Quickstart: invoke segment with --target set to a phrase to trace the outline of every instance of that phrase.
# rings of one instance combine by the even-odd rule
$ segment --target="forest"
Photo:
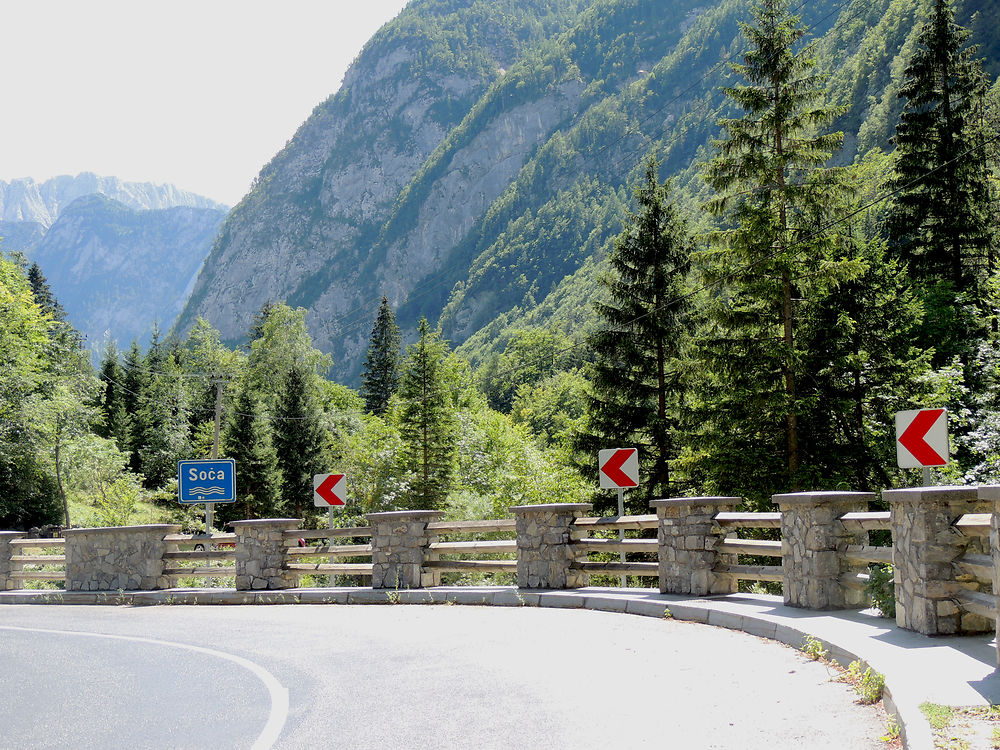
[[[902,409],[940,406],[949,409],[952,463],[935,473],[937,483],[986,483],[1000,479],[1000,329],[996,313],[1000,108],[980,53],[947,0],[933,0],[903,70],[891,150],[871,148],[848,164],[838,163],[845,109],[828,104],[829,77],[817,69],[815,45],[787,0],[759,0],[740,28],[745,45],[722,92],[731,105],[710,151],[684,169],[698,171],[699,191],[676,191],[656,150],[635,153],[633,195],[564,195],[574,209],[612,218],[615,201],[627,207],[624,226],[607,226],[612,251],[562,288],[591,306],[595,323],[573,336],[565,324],[519,324],[498,352],[483,345],[484,331],[453,352],[440,325],[421,318],[413,330],[401,331],[387,297],[378,301],[358,391],[328,379],[332,358],[313,346],[304,309],[275,300],[260,308],[241,347],[226,345],[209,320],[200,317],[185,336],[156,334],[147,350],[106,345],[97,368],[39,270],[14,253],[0,258],[0,529],[19,529],[46,523],[81,526],[174,520],[193,532],[204,527],[198,510],[176,504],[176,461],[212,455],[217,401],[222,396],[219,455],[236,460],[238,502],[217,507],[218,520],[287,516],[323,523],[312,503],[312,474],[336,471],[347,475],[349,503],[343,523],[373,511],[433,507],[455,518],[504,517],[511,505],[591,500],[599,512],[613,512],[614,495],[596,490],[598,449],[637,446],[643,483],[626,497],[629,512],[645,512],[651,497],[740,495],[751,509],[764,509],[775,492],[830,489],[872,490],[918,483],[919,474],[895,467],[893,414]],[[527,257],[521,275],[544,275],[544,262]],[[529,231],[559,232],[539,214]],[[517,237],[507,232],[507,255],[517,257]],[[590,235],[565,252],[601,244]]]

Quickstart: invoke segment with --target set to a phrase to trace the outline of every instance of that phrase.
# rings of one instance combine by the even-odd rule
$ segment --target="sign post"
[[[346,501],[346,475],[338,473],[332,474],[319,474],[313,476],[314,502],[314,507],[329,507],[328,529],[334,529],[334,508],[344,508]]]
[[[620,448],[599,450],[599,480],[601,489],[616,489],[618,497],[618,517],[624,516],[624,489],[638,486],[639,474],[638,449],[634,448]],[[619,540],[624,542],[625,536],[624,529],[619,529]],[[624,574],[620,578],[620,585],[624,587],[628,584]],[[621,549],[620,554],[620,562],[625,563],[626,553]]]
[[[182,504],[206,503],[206,533],[212,534],[214,504],[235,502],[235,461],[231,459],[219,459],[215,460],[191,460],[178,462],[178,501]]]
[[[897,462],[899,468],[922,468],[922,480],[924,486],[931,486],[931,467],[939,467],[947,465],[949,461],[949,443],[947,410],[943,408],[914,410],[896,412],[895,423]]]

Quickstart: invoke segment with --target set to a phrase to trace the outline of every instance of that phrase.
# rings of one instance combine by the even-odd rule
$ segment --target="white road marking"
[[[142,637],[76,631],[8,626],[0,626],[0,630],[40,633],[120,640],[152,645],[172,647],[227,660],[248,670],[264,683],[270,695],[271,707],[267,721],[262,731],[250,750],[267,750],[275,744],[286,722],[289,710],[289,693],[272,674],[259,665],[245,658],[213,649],[181,643]]]

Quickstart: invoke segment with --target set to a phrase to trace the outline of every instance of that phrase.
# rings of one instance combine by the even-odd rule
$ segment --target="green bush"
[[[895,593],[893,569],[891,565],[873,565],[870,570],[868,582],[866,586],[866,592],[872,600],[874,607],[878,609],[882,616],[895,619]]]

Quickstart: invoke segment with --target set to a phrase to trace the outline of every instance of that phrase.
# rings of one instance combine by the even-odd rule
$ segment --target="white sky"
[[[0,179],[31,177],[39,181],[57,175],[88,171],[132,181],[166,182],[232,206],[244,195],[261,167],[280,149],[316,106],[337,90],[350,63],[375,31],[399,12],[407,0],[0,0]]]

